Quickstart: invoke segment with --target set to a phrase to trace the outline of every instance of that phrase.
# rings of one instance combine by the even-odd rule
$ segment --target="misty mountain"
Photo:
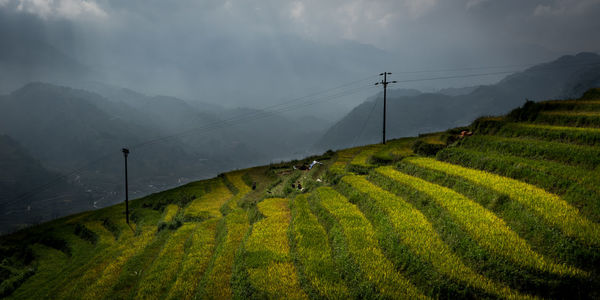
[[[54,218],[66,214],[73,213],[90,208],[91,199],[82,190],[70,184],[57,173],[48,170],[37,160],[32,157],[18,142],[6,135],[0,135],[0,210],[3,214],[0,218],[0,233],[6,233],[9,229],[16,228]],[[38,191],[38,193],[32,194],[33,188],[49,182],[53,182],[47,189]]]
[[[246,108],[228,109],[209,104],[205,111],[201,102],[192,102],[166,96],[149,96],[127,89],[98,84],[95,89],[103,94],[38,82],[28,84],[8,95],[0,96],[0,134],[10,135],[32,159],[39,162],[40,175],[48,180],[12,176],[6,172],[6,180],[18,181],[21,186],[38,186],[52,180],[52,176],[43,174],[68,174],[74,170],[79,170],[67,178],[65,184],[87,192],[88,197],[79,197],[76,204],[71,204],[77,211],[105,206],[123,200],[123,159],[120,149],[128,146],[132,152],[129,157],[130,191],[132,198],[198,179],[209,177],[228,170],[308,155],[308,150],[324,132],[315,127],[319,120],[308,116],[313,123],[305,126],[300,115],[297,119],[275,113]],[[16,194],[7,192],[2,195],[2,200],[14,201]],[[27,161],[15,160],[14,167],[28,168]],[[40,206],[33,202],[33,209],[38,210]],[[73,213],[73,209],[60,211]],[[23,207],[24,199],[19,205]]]
[[[454,87],[441,89],[435,93],[446,95],[449,96],[455,96],[466,95],[471,93],[476,90],[479,86],[467,86],[469,87],[452,88]]]
[[[124,35],[104,36],[100,39],[91,38],[93,34],[82,28],[71,28],[71,23],[45,20],[29,14],[11,13],[0,8],[0,94],[9,93],[32,81],[38,81],[84,89],[111,99],[115,91],[111,87],[80,83],[86,81],[103,82],[153,94],[173,95],[193,99],[192,106],[203,100],[201,111],[217,108],[220,102],[230,106],[261,107],[326,87],[331,83],[346,82],[364,76],[364,69],[380,70],[392,55],[373,46],[350,41],[322,44],[309,39],[289,34],[256,34],[234,38],[204,32],[192,39],[169,34],[157,41],[154,33],[136,32],[134,36]],[[343,114],[336,105],[325,103],[317,110],[312,110],[323,118],[335,113],[340,118]],[[345,111],[363,99],[363,94],[345,102],[351,102]],[[125,93],[116,91],[120,98]]]
[[[523,103],[526,99],[533,100],[572,98],[578,97],[588,88],[600,86],[600,55],[593,53],[580,53],[573,56],[563,56],[554,61],[534,66],[524,71],[510,75],[496,84],[476,87],[472,91],[464,90],[441,91],[437,93],[425,93],[414,96],[404,96],[393,89],[388,90],[387,113],[387,138],[393,138],[416,135],[420,133],[443,130],[447,128],[465,125],[480,116],[502,114]],[[381,92],[355,108],[351,112],[330,128],[327,132],[316,144],[316,150],[338,149],[356,145],[380,142],[382,124],[383,96]]]

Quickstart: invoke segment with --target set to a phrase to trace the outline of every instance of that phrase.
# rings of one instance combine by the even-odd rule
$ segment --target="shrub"
[[[534,101],[526,100],[525,104],[521,107],[517,108],[513,110],[507,115],[507,119],[511,121],[532,121],[536,119],[538,115],[542,108],[543,107]]]
[[[432,144],[424,142],[420,140],[418,140],[413,143],[411,150],[412,149],[414,153],[425,156],[434,156],[441,150],[445,147],[444,145],[440,144]]]
[[[102,226],[108,230],[110,232],[111,232],[115,239],[116,240],[119,238],[121,231],[119,227],[109,218],[104,218],[102,221]]]
[[[506,124],[506,120],[502,118],[486,117],[480,117],[473,122],[471,126],[474,132],[479,133],[495,133]],[[457,135],[461,133],[458,131]]]
[[[92,244],[96,244],[98,240],[98,235],[94,232],[90,230],[84,225],[77,223],[75,226],[74,231],[75,235],[76,235]]]
[[[68,256],[71,256],[72,251],[68,244],[64,239],[55,237],[51,235],[47,236],[45,236],[40,239],[39,243],[44,245],[55,249],[60,251],[64,253]]]
[[[585,92],[580,99],[583,100],[595,100],[600,99],[600,88],[592,88]]]

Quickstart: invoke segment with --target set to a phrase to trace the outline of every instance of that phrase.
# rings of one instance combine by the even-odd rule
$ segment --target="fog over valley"
[[[383,99],[380,72],[390,72],[387,94],[388,138],[398,138],[465,125],[483,115],[503,114],[528,100],[541,100],[580,97],[588,88],[600,86],[599,0],[503,1],[484,0],[318,1],[249,1],[71,0],[0,0],[0,234],[73,213],[107,206],[124,201],[123,160],[122,148],[129,148],[129,198],[138,197],[236,169],[302,158],[331,150],[380,142]]]

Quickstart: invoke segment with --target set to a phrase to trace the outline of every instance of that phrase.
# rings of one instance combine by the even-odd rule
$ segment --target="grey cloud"
[[[0,7],[4,14],[40,16],[38,21],[29,23],[30,31],[42,36],[48,44],[96,72],[99,80],[140,90],[151,94],[160,93],[229,104],[258,107],[380,72],[384,69],[398,71],[521,64],[550,60],[561,54],[600,50],[600,40],[593,38],[600,29],[596,16],[600,11],[599,0],[520,1],[468,0],[457,1],[423,0],[283,1],[272,0],[258,1],[229,1],[85,0],[34,1],[55,5],[47,12],[33,12],[18,8],[20,4],[33,5],[31,0],[1,0]],[[475,79],[417,83],[402,87],[435,88],[493,82],[500,76]],[[98,8],[104,17],[85,17],[85,5]],[[363,94],[344,102],[349,107],[365,99]],[[9,24],[3,29],[27,34],[27,30]],[[61,3],[73,5],[72,14],[59,9]],[[398,78],[413,78],[417,75],[397,74]]]

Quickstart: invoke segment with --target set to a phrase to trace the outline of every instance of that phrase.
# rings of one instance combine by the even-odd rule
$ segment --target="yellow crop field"
[[[288,200],[283,198],[268,198],[257,204],[260,212],[266,217],[253,225],[252,234],[246,242],[245,247],[247,251],[268,251],[280,256],[287,256],[289,252],[289,246],[286,232],[291,218],[288,206]]]
[[[357,207],[349,202],[346,198],[331,188],[325,187],[321,187],[314,192],[314,196],[318,199],[319,202],[339,223],[344,236],[347,239],[349,252],[369,281],[373,282],[382,296],[393,298],[410,298],[414,299],[426,297],[416,289],[417,288],[403,276],[397,272],[392,262],[389,261],[380,250],[375,233],[369,221],[365,218]]]
[[[388,215],[394,229],[403,243],[409,246],[411,250],[429,262],[440,272],[453,279],[481,289],[501,297],[520,298],[528,298],[513,291],[507,287],[496,283],[476,273],[462,262],[443,241],[423,214],[405,200],[372,184],[362,176],[354,175],[344,176],[341,181],[369,198]]]
[[[172,204],[168,204],[170,205],[167,205],[164,211],[163,217],[163,221],[166,222],[171,222],[179,210],[179,206]]]
[[[335,162],[330,166],[329,171],[331,173],[335,175],[340,175],[345,173],[347,164],[349,163],[359,150],[358,148],[350,148],[352,149],[347,149],[339,151],[337,154],[337,158]]]
[[[373,145],[365,147],[352,159],[351,164],[353,164],[361,166],[368,166],[372,165],[369,162],[369,161],[372,155],[383,148],[383,145],[382,145],[376,144],[378,145]]]
[[[256,288],[266,293],[269,299],[309,299],[302,290],[299,285],[294,265],[288,262],[276,262],[270,264],[264,268],[255,268],[248,270],[250,280]]]
[[[185,243],[192,235],[197,226],[196,224],[184,224],[173,233],[168,239],[162,250],[142,280],[136,298],[141,299],[156,299],[163,298],[170,288],[171,285],[177,277],[180,267],[182,261],[185,256]]]
[[[86,288],[85,294],[85,298],[90,299],[96,299],[104,297],[109,292],[111,287],[116,283],[121,272],[121,270],[125,263],[134,255],[143,249],[151,240],[153,234],[152,230],[148,230],[135,238],[129,237],[123,240],[119,248],[123,249],[121,253],[106,266],[102,273],[93,284]]]
[[[111,245],[115,244],[115,239],[113,235],[98,221],[93,221],[95,222],[88,222],[84,224],[87,228],[98,235],[98,244],[102,244]]]
[[[262,291],[270,298],[275,298],[284,293],[288,299],[308,299],[300,286],[296,273],[295,266],[290,262],[287,232],[291,217],[287,199],[281,198],[267,198],[258,204],[258,208],[265,218],[255,223],[252,229],[252,233],[245,243],[245,249],[250,255],[254,252],[259,253],[265,251],[271,253],[266,260],[262,262],[263,266],[256,268],[249,268],[248,271],[250,282],[253,286]]]
[[[515,123],[513,124],[506,125],[506,127],[513,128],[523,128],[536,129],[554,131],[563,131],[570,132],[593,133],[600,134],[600,128],[577,127],[559,126],[552,125],[532,124],[527,124]]]
[[[69,263],[69,257],[64,253],[58,250],[39,244],[32,245],[32,250],[35,255],[44,258],[39,260],[36,273],[25,282],[22,286],[23,287],[11,295],[11,298],[16,299],[32,299],[49,298],[53,295],[55,295],[50,289],[50,287],[54,288],[53,284],[49,286],[44,286],[44,283],[55,283],[56,275],[63,271],[65,266]],[[43,288],[34,288],[38,286]],[[51,277],[51,281],[47,279]]]
[[[573,116],[600,117],[600,112],[592,111],[549,111],[547,112],[542,112],[539,114],[548,115],[558,115]]]
[[[199,219],[217,217],[222,216],[219,210],[226,201],[233,196],[230,190],[223,184],[222,180],[217,180],[211,187],[211,191],[194,200],[185,208],[184,215],[184,219]]]
[[[207,271],[204,282],[205,283],[202,292],[202,297],[216,299],[227,299],[232,298],[232,291],[230,283],[235,255],[243,238],[247,231],[249,226],[248,216],[244,210],[238,207],[237,201],[245,196],[251,189],[244,182],[242,178],[244,172],[236,172],[226,174],[227,179],[238,189],[238,193],[223,205],[228,207],[230,211],[224,218],[223,222],[226,230],[226,235],[220,245],[218,245],[213,259],[214,259],[211,269]]]
[[[152,235],[150,227],[147,227],[148,231],[143,231],[142,235],[138,237],[134,237],[133,232],[125,232],[118,243],[113,246],[106,247],[91,259],[80,265],[67,265],[62,267],[76,267],[75,271],[83,274],[69,281],[68,284],[60,284],[55,287],[55,292],[57,297],[64,298],[74,297],[74,295],[83,295],[87,294],[98,295],[108,292],[107,290],[118,275],[122,267],[127,261],[132,256],[143,248],[149,241]],[[131,247],[125,243],[132,243]]]
[[[560,275],[583,275],[584,271],[560,264],[556,264],[532,250],[529,244],[508,227],[504,221],[474,201],[452,190],[397,171],[390,167],[381,167],[375,170],[381,174],[430,196],[436,203],[444,208],[453,216],[455,221],[481,245],[491,252],[504,257],[526,267]]]
[[[235,254],[249,226],[246,212],[240,209],[236,209],[228,214],[225,218],[226,236],[222,244],[218,247],[212,268],[207,275],[202,297],[216,299],[227,299],[232,298],[232,292],[230,284]]]
[[[176,281],[169,292],[167,299],[193,299],[198,289],[202,275],[207,268],[215,246],[215,239],[216,227],[219,220],[215,218],[203,222],[196,227],[190,238],[190,245],[185,258],[182,263],[181,271],[179,273]]]
[[[350,297],[348,289],[343,282],[341,276],[335,271],[335,265],[332,259],[326,232],[319,222],[316,216],[310,211],[306,195],[300,195],[291,201],[292,218],[291,231],[297,257],[301,266],[301,271],[319,296],[329,299],[346,299]]]
[[[506,194],[511,198],[521,203],[530,209],[552,225],[557,227],[567,235],[579,239],[585,243],[597,246],[600,246],[600,226],[590,221],[579,214],[578,210],[556,195],[547,192],[540,188],[520,181],[486,172],[467,168],[427,158],[411,158],[407,162],[423,167],[462,177],[475,183]]]

